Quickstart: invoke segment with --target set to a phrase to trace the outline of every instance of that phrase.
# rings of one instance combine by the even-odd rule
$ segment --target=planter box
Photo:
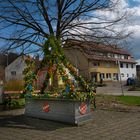
[[[62,122],[71,124],[75,124],[77,125],[85,122],[91,120],[90,102],[81,102],[77,101],[63,100],[45,99],[26,99],[25,111],[25,115],[32,117],[41,118],[41,119],[45,119]]]

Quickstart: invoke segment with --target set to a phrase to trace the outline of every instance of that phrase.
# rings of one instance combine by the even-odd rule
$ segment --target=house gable
[[[6,81],[13,80],[23,80],[23,71],[26,66],[26,64],[23,56],[21,56],[19,57],[9,65],[5,68],[5,79]]]

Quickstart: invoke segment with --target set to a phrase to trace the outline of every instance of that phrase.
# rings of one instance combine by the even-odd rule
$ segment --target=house
[[[27,56],[23,55],[24,56],[20,56],[11,63],[5,68],[5,78],[6,82],[11,81],[22,81],[24,80],[24,76],[23,72],[27,65],[26,64],[25,59],[26,61]],[[40,89],[42,86],[45,79],[46,74],[47,70],[46,66],[45,68],[42,69],[38,72],[36,82],[35,81],[37,89]],[[40,63],[39,59],[37,56],[34,60],[34,58],[30,58],[35,61],[35,69],[38,68],[38,67]]]
[[[130,55],[123,54],[122,57],[125,56],[127,57],[125,58],[120,58],[118,59],[119,63],[119,67],[121,76],[120,76],[122,81],[124,81],[128,79],[129,77],[133,78],[137,78],[136,69],[136,61],[132,58],[134,57],[130,57],[132,56]]]
[[[11,80],[23,80],[24,75],[23,77],[23,71],[26,66],[25,59],[25,57],[24,56],[20,56],[16,59],[5,68],[5,78],[6,82],[10,81]]]
[[[138,80],[140,80],[140,65],[136,65],[137,77]]]
[[[0,81],[5,81],[5,67],[15,60],[18,56],[19,55],[11,52],[7,53],[9,54],[0,53]]]
[[[140,59],[136,60],[137,64],[136,63],[136,67],[137,77],[139,81],[140,79]]]
[[[13,80],[15,80],[22,81],[24,77],[23,72],[26,67],[27,66],[25,61],[27,58],[27,56],[23,55],[21,56],[20,56],[11,63],[5,68],[5,79],[7,82]],[[35,62],[36,69],[38,67],[39,63],[39,57],[37,56],[36,58],[32,58]]]
[[[93,42],[85,42],[77,40],[67,40],[65,44],[64,45],[64,52],[66,56],[73,65],[79,70],[79,74],[80,74],[88,80],[98,82],[102,80],[106,81],[119,80],[127,80],[128,77],[136,77],[136,63],[134,59],[132,57],[126,50],[119,48],[115,46],[110,46],[92,43]]]

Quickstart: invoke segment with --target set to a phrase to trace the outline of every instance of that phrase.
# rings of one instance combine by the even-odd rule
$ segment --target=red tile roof
[[[97,53],[113,53],[123,55],[131,56],[129,52],[120,48],[119,48],[115,46],[108,46],[97,44],[90,42],[85,42],[77,40],[67,40],[64,46],[64,48],[71,48],[80,49],[87,58],[90,59],[100,61],[116,61],[132,63],[136,63],[134,59],[133,58],[127,59],[121,59],[113,58],[102,55],[98,55]]]
[[[65,44],[65,47],[71,47],[84,49],[84,51],[92,53],[94,53],[94,51],[104,52],[108,52],[112,53],[121,54],[129,55],[131,54],[127,51],[122,49],[123,48],[119,48],[116,46],[107,45],[97,44],[96,42],[96,44],[92,42],[83,41],[75,40],[69,39],[71,40],[67,40]]]

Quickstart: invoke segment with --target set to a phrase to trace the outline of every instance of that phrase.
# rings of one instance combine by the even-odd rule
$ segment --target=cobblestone
[[[84,125],[78,126],[73,126],[46,120],[41,120],[27,117],[23,115],[24,110],[15,110],[17,111],[1,112],[0,113],[0,140],[13,140],[17,139],[24,140],[32,140],[30,139],[39,140],[86,140],[136,140],[140,140],[140,116],[139,112],[121,112],[97,110],[93,113],[93,120],[90,122]]]

